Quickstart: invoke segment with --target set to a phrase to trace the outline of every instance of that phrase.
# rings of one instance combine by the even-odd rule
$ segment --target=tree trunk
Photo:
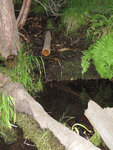
[[[13,3],[12,0],[0,0],[0,53],[2,57],[6,58],[11,55],[17,55],[17,53],[19,50],[19,40],[18,31],[17,27],[16,22],[14,11]]]
[[[21,29],[24,25],[26,21],[26,19],[28,15],[30,9],[31,1],[32,0],[23,0],[23,1],[22,5],[21,10],[17,19],[17,24],[18,28],[20,28]]]

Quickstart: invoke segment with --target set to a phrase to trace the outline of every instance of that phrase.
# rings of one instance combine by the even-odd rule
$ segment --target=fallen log
[[[21,84],[15,82],[11,82],[9,83],[0,89],[0,93],[3,89],[5,93],[5,94],[13,97],[15,102],[17,111],[26,113],[27,114],[31,116],[35,119],[42,129],[48,129],[60,140],[61,144],[65,146],[67,150],[100,150],[100,149],[94,146],[91,142],[80,136],[71,130],[54,119],[49,115],[45,111],[42,106],[31,97]]]
[[[88,108],[89,109],[85,110],[85,115],[88,119],[92,125],[99,133],[101,137],[110,150],[113,150],[113,108],[106,108],[102,109],[99,105],[94,102],[95,101],[90,100],[88,104]]]

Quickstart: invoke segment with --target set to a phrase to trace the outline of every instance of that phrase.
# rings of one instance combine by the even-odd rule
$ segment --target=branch
[[[17,24],[18,28],[22,28],[23,27],[25,23],[30,9],[31,1],[32,0],[23,0],[22,6],[18,17],[17,20]]]

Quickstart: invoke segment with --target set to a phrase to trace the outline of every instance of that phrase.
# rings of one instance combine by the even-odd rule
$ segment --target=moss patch
[[[68,52],[64,52],[62,53],[63,57],[66,55],[66,58],[61,61],[62,77],[61,79],[64,80],[69,80],[84,79],[97,79],[98,75],[93,65],[91,65],[87,72],[82,76],[82,75],[81,71],[82,73],[81,61],[81,57],[82,53],[74,53],[67,51]]]
[[[15,143],[13,142],[17,141],[17,135],[16,131],[12,128],[11,129],[2,123],[0,123],[0,136],[4,138],[4,142],[7,143]]]
[[[35,121],[29,116],[23,113],[17,113],[17,123],[20,128],[22,128],[24,136],[24,138],[30,140],[34,143],[35,143],[36,147],[41,150],[63,150],[65,149],[64,146],[63,147],[60,143],[53,135],[49,130],[43,131],[38,125],[36,121]]]

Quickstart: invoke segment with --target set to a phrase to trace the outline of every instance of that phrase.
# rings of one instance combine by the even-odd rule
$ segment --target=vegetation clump
[[[28,52],[28,53],[23,51],[22,49],[21,49],[18,55],[17,60],[17,64],[16,66],[12,68],[11,73],[12,71],[12,77],[11,75],[12,80],[23,84],[25,88],[26,89],[31,93],[33,91],[37,91],[38,85],[39,83],[41,84],[41,82],[39,82],[41,80],[41,72],[40,63],[38,59]],[[34,68],[38,68],[36,69],[39,70],[39,79],[38,77],[36,78],[35,79],[34,72]],[[42,88],[41,85],[39,85],[40,87],[41,88]],[[43,61],[42,58],[41,60]],[[41,90],[43,89],[41,89],[39,89]]]
[[[3,92],[2,93],[0,96],[0,113],[2,120],[1,118],[1,123],[4,124],[10,128],[12,127],[12,125],[10,121],[11,121],[11,118],[15,124],[16,118],[16,110],[14,101],[12,97],[10,96],[5,96]]]
[[[112,51],[113,45],[113,35],[112,33],[108,33],[99,40],[94,44],[89,47],[87,51],[84,51],[82,58],[82,64],[81,64],[83,69],[82,71],[82,75],[87,71],[90,65],[90,60],[92,60],[94,65],[95,65],[97,72],[100,74],[101,78],[110,79],[112,79],[113,75],[113,49]]]
[[[61,18],[61,22],[59,26],[60,30],[62,30],[62,26],[65,26],[66,28],[66,34],[73,36],[75,36],[77,35],[77,31],[84,26],[88,25],[89,27],[87,33],[88,31],[88,38],[90,35],[90,38],[98,33],[99,34],[98,30],[102,31],[101,30],[102,25],[105,30],[105,28],[104,23],[109,25],[112,23],[110,23],[112,19],[108,20],[112,14],[113,0],[112,1],[100,0],[91,0],[93,1],[85,0],[80,0],[82,1],[76,0],[67,0],[67,2],[65,4],[64,8],[62,12]]]
[[[14,62],[11,62],[11,64],[14,64],[10,66],[10,62],[8,63],[6,60],[5,65],[4,67],[1,67],[1,72],[5,73],[7,75],[11,78],[12,81],[17,82],[23,84],[26,90],[30,93],[38,91],[42,91],[43,90],[43,86],[41,80],[42,76],[42,72],[44,72],[45,77],[46,75],[44,62],[41,56],[38,57],[38,58],[34,56],[29,52],[27,52],[25,47],[23,46],[22,46],[19,52],[17,57],[12,61]],[[36,78],[36,76],[34,71],[36,70],[38,73]]]
[[[5,140],[3,141],[7,143],[16,141],[17,139],[16,133],[12,127],[13,126],[15,126],[11,124],[16,122],[16,109],[14,101],[12,97],[10,96],[5,96],[4,93],[3,91],[1,95],[0,93],[0,136]]]

